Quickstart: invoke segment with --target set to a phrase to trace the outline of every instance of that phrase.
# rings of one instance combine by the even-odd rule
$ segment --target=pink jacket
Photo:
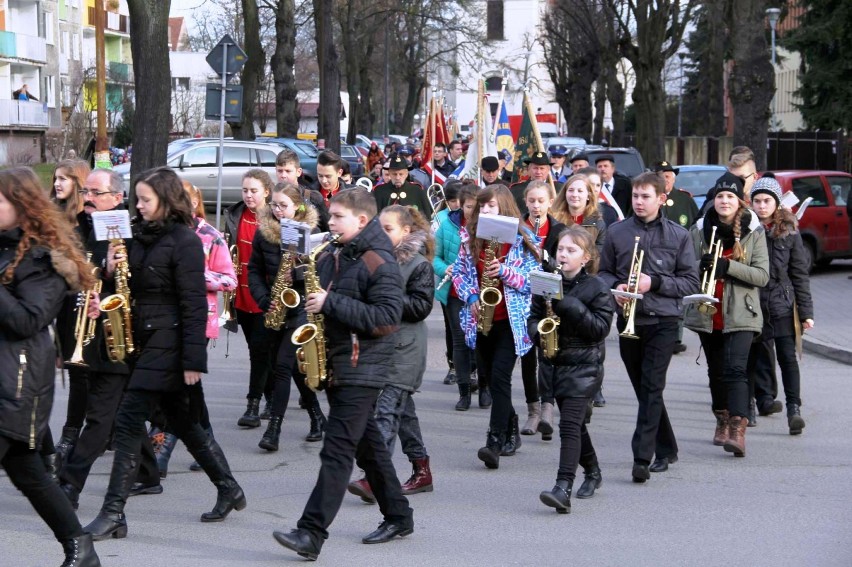
[[[206,334],[207,339],[217,339],[219,334],[217,293],[221,291],[231,291],[235,289],[237,284],[236,277],[228,248],[222,234],[204,220],[197,218],[196,233],[202,242],[205,256],[205,276],[207,293],[208,315]]]

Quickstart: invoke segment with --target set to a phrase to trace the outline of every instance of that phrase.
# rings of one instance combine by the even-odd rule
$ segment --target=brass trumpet
[[[236,294],[236,288],[235,290],[223,292],[223,309],[218,319],[219,326],[223,326],[236,320],[236,315],[233,302]],[[237,279],[241,272],[241,268],[238,248],[235,244],[230,246],[229,235],[225,234],[225,238],[229,251],[231,257],[235,275]]]
[[[636,235],[631,264],[631,269],[628,278],[625,291],[612,290],[613,294],[629,298],[623,307],[623,313],[626,320],[626,324],[625,328],[618,336],[633,339],[639,338],[635,333],[635,312],[637,300],[643,298],[639,291],[639,283],[644,255],[644,250],[639,250],[638,248],[640,237]]]
[[[716,239],[715,235],[717,227],[713,225],[708,251],[713,257],[713,262],[710,270],[703,273],[700,290],[701,295],[713,297],[715,293],[716,283],[716,277],[715,277],[718,260],[721,256],[723,251],[721,239]],[[712,316],[718,311],[713,301],[700,301],[697,308],[700,313],[708,314]]]
[[[427,196],[433,211],[431,220],[434,220],[439,210],[440,205],[446,202],[443,188],[439,183],[434,183],[427,188]]]
[[[96,279],[94,286],[91,290],[84,290],[78,293],[75,329],[74,333],[76,340],[75,348],[69,360],[63,362],[67,366],[87,367],[89,365],[84,362],[83,355],[83,347],[89,344],[94,338],[96,330],[97,319],[90,319],[88,316],[88,310],[91,300],[92,294],[99,294],[103,285],[99,277],[99,268],[93,267],[92,272]],[[87,253],[87,261],[91,261],[92,253]]]

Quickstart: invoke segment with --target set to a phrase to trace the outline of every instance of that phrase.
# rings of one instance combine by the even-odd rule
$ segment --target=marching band
[[[698,333],[706,358],[715,428],[712,443],[742,458],[755,396],[761,412],[774,413],[772,351],[781,359],[790,434],[802,434],[800,381],[794,353],[796,335],[813,325],[813,309],[794,216],[781,208],[780,188],[761,178],[747,195],[744,179],[728,172],[716,182],[704,217],[670,212],[672,186],[664,174],[678,172],[665,162],[633,179],[630,188],[613,181],[612,156],[600,156],[601,176],[581,169],[583,159],[567,161],[565,149],[533,153],[527,158],[530,178],[509,188],[499,180],[497,158],[484,155],[480,174],[489,182],[451,180],[425,189],[409,175],[409,162],[397,153],[387,157],[388,180],[345,185],[341,158],[329,150],[319,153],[317,188],[302,185],[298,156],[285,149],[277,161],[278,185],[261,169],[244,172],[241,201],[226,211],[224,236],[204,221],[203,195],[167,167],[144,172],[136,181],[132,233],[99,238],[91,216],[96,212],[124,212],[124,183],[118,175],[74,162],[60,162],[49,197],[28,168],[0,171],[0,358],[0,460],[4,469],[49,524],[66,551],[66,565],[100,565],[91,542],[129,534],[125,509],[129,495],[161,493],[172,448],[181,439],[217,489],[217,501],[201,522],[219,522],[248,502],[213,434],[201,385],[209,341],[237,322],[247,342],[251,361],[246,408],[237,425],[253,430],[269,420],[258,447],[277,452],[292,379],[311,421],[306,441],[323,441],[318,479],[294,530],[273,533],[278,543],[307,559],[317,559],[346,490],[380,506],[383,523],[362,542],[383,543],[415,531],[408,495],[433,491],[430,464],[413,400],[426,368],[426,320],[436,298],[443,308],[449,374],[443,383],[459,385],[456,410],[467,411],[477,387],[480,407],[491,408],[486,440],[476,456],[490,470],[518,452],[524,434],[551,439],[556,422],[561,446],[555,486],[538,497],[562,515],[571,511],[571,498],[590,499],[604,478],[590,435],[592,406],[602,406],[604,343],[615,319],[621,360],[638,399],[631,479],[642,484],[678,461],[678,443],[664,401],[667,369],[685,327]],[[55,449],[47,423],[53,392],[53,371],[42,363],[55,358],[47,330],[54,324],[71,379],[65,427]],[[98,516],[83,529],[73,513],[93,463],[108,444],[115,452],[108,489]],[[282,223],[299,223],[317,235],[309,252],[282,241]],[[522,428],[512,402],[512,378],[519,357],[528,411]],[[412,476],[402,484],[390,460],[397,435],[412,466]],[[605,222],[606,195],[614,196],[627,219]],[[8,397],[16,392],[34,419],[12,408]],[[364,471],[363,479],[349,483],[354,462]],[[777,290],[778,282],[793,282],[794,296]],[[219,317],[218,293],[226,294],[225,316]],[[585,471],[582,486],[573,488],[578,465]],[[547,292],[534,274],[550,274]],[[435,151],[442,168],[451,159]],[[601,194],[600,182],[614,186]]]

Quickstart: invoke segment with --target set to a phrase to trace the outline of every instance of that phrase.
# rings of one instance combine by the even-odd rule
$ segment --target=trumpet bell
[[[697,307],[697,309],[700,313],[710,315],[715,315],[718,309],[713,305],[709,303],[700,303]]]

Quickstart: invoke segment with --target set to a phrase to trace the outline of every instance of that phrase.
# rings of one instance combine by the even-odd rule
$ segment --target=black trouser
[[[0,463],[13,484],[26,496],[35,510],[53,532],[56,539],[61,542],[82,535],[83,531],[70,502],[56,483],[47,474],[43,460],[38,451],[29,449],[26,443],[10,439],[0,434]]]
[[[712,401],[712,407],[714,411],[728,410],[732,417],[748,417],[749,391],[747,369],[749,354],[755,332],[741,331],[726,333],[718,330],[711,333],[698,333],[706,356]]]
[[[323,446],[320,454],[321,466],[316,484],[297,524],[298,528],[307,530],[318,543],[328,537],[327,529],[334,519],[342,503],[353,468],[353,458],[364,472],[385,520],[397,524],[413,525],[413,512],[404,496],[387,448],[374,417],[374,410],[380,389],[355,386],[337,386],[328,389],[327,394],[330,407]]]
[[[441,303],[442,312],[443,314],[445,335],[446,357],[448,364],[452,367],[454,363],[453,353],[454,351],[453,344],[452,321],[451,323],[452,316],[450,311],[448,305]]]
[[[259,399],[266,394],[268,398],[271,393],[272,382],[269,378],[271,374],[274,351],[273,346],[274,334],[264,326],[264,313],[250,313],[237,309],[237,321],[244,335],[249,349],[250,369],[250,378],[249,389],[247,399]]]
[[[291,338],[293,329],[288,329],[283,333],[279,333],[277,353],[272,377],[273,381],[272,391],[273,393],[271,409],[271,415],[284,416],[288,405],[291,389],[291,378],[296,384],[305,407],[309,407],[315,404],[317,400],[316,393],[305,384],[305,376],[298,369],[298,363],[296,359],[296,351],[299,347],[293,344]]]
[[[539,349],[534,345],[525,355],[521,357],[521,371],[526,403],[529,404],[539,401],[539,393],[537,369],[537,352]]]
[[[450,313],[450,320],[451,326],[453,362],[456,373],[457,383],[462,385],[469,384],[472,370],[474,357],[473,352],[467,345],[465,341],[465,334],[461,327],[460,320],[460,314],[464,304],[460,299],[453,297],[448,297],[448,309]]]
[[[677,319],[649,325],[636,325],[636,333],[640,339],[619,338],[621,356],[639,403],[636,426],[632,440],[632,446],[634,461],[646,464],[650,463],[655,454],[659,458],[676,456],[678,452],[677,442],[668,416],[663,397],[667,370],[670,363],[677,338],[678,326]],[[618,329],[624,329],[624,318],[618,317]]]
[[[80,429],[83,427],[87,411],[88,397],[88,389],[89,373],[87,369],[74,366],[67,366],[67,370],[69,381],[66,421],[64,427]]]
[[[68,457],[60,473],[61,483],[69,484],[79,491],[83,490],[91,467],[107,447],[118,409],[129,377],[125,374],[90,372],[88,376],[86,422],[77,442]],[[156,484],[160,481],[158,475],[154,478],[140,478],[147,484]]]
[[[749,365],[749,374],[754,380],[754,397],[760,402],[774,401],[778,395],[778,389],[775,371],[776,357],[780,367],[786,403],[801,405],[800,390],[800,372],[797,358],[794,334],[756,342],[751,346]]]
[[[508,430],[509,419],[515,414],[511,398],[511,378],[517,357],[515,353],[514,341],[509,319],[494,322],[487,336],[477,333],[476,353],[479,372],[489,380],[493,402],[491,407],[490,424],[491,431],[497,435]]]
[[[547,358],[544,357],[539,348],[538,351],[538,386],[542,403],[549,403],[554,404],[555,400],[553,394],[554,367]]]
[[[592,467],[598,464],[596,453],[585,423],[585,418],[590,398],[570,397],[557,399],[561,418],[559,424],[561,441],[559,467],[556,480],[565,480],[573,482],[576,476],[578,463],[587,471]]]

